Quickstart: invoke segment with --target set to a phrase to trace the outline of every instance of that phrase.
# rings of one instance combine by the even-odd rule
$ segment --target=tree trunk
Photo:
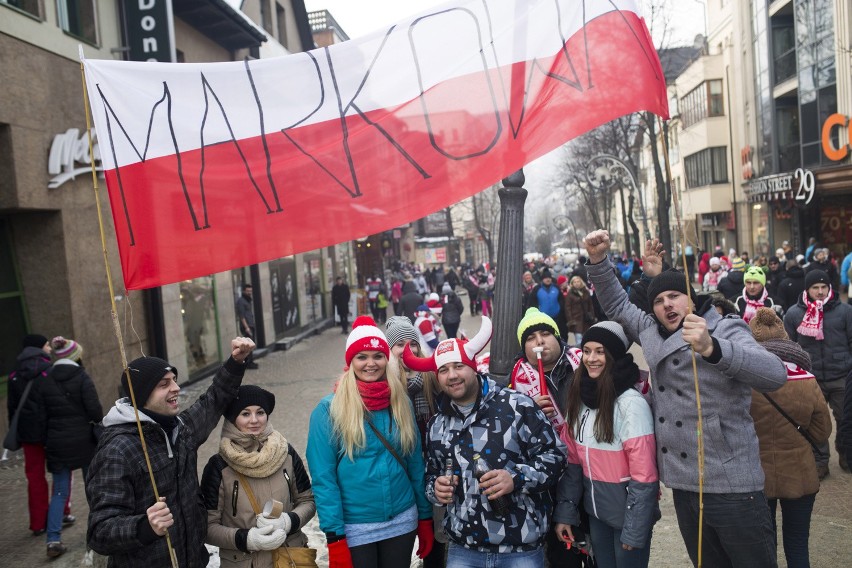
[[[619,191],[618,189],[622,216],[622,226],[625,251],[626,251],[629,256],[631,254],[630,231],[628,221],[628,213],[624,197],[624,185],[620,183]]]
[[[635,198],[632,193],[629,196],[629,208],[628,217],[633,233],[633,249],[638,256],[643,249],[641,246],[641,237],[639,228],[635,221],[634,209]]]
[[[657,199],[657,214],[659,238],[664,248],[671,255],[677,254],[672,249],[672,238],[670,225],[671,190],[664,177],[656,130],[656,116],[648,111],[645,115],[645,121],[650,142],[656,187]]]

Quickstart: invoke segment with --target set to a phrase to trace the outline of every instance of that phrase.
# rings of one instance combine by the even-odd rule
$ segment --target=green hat
[[[551,317],[534,307],[530,307],[526,312],[519,324],[517,332],[520,346],[523,347],[528,336],[537,331],[547,330],[557,337],[560,336],[557,324]]]
[[[766,282],[766,276],[762,269],[756,266],[751,266],[745,273],[743,278],[744,282],[751,281],[758,281],[761,285],[765,286]]]

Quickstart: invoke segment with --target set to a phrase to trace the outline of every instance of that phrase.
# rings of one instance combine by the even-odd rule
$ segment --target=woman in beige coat
[[[282,434],[274,430],[268,418],[274,409],[275,398],[272,393],[253,385],[240,386],[238,397],[225,410],[219,453],[211,457],[203,472],[201,487],[208,514],[207,544],[218,546],[222,567],[269,568],[273,566],[273,550],[282,547],[307,547],[307,538],[300,529],[315,515],[316,509],[310,481],[302,460]],[[284,504],[280,516],[270,519],[256,514],[248,493],[252,493],[258,506],[262,510],[267,501],[275,500]]]
[[[788,339],[782,322],[771,308],[759,308],[749,324],[755,337],[767,350],[781,358],[787,368],[788,380],[780,389],[766,395],[753,391],[751,413],[759,441],[761,462],[765,475],[765,491],[774,524],[777,502],[781,503],[783,543],[788,568],[809,568],[808,540],[811,516],[816,495],[820,486],[815,460],[810,443],[772,403],[776,405],[806,431],[816,445],[828,440],[832,428],[827,405],[815,378],[810,372],[810,357],[798,344]]]

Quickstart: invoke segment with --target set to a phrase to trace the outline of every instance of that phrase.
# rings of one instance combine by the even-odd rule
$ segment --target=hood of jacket
[[[118,400],[103,419],[102,423],[105,428],[112,426],[131,423],[135,425],[136,419],[133,407],[129,397],[125,397]],[[156,424],[154,420],[146,414],[140,409],[139,416],[140,422],[148,422]]]
[[[785,273],[785,278],[798,279],[804,279],[804,270],[799,266],[794,266],[794,267],[787,269]]]
[[[49,373],[52,378],[58,382],[64,382],[79,375],[84,372],[83,368],[77,363],[69,359],[64,358],[55,361]]]
[[[50,356],[41,349],[34,347],[25,347],[16,358],[16,378],[28,380],[34,378],[51,367]]]

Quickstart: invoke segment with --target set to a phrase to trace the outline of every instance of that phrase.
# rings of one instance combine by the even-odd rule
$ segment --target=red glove
[[[345,538],[335,542],[328,543],[329,563],[329,568],[354,568],[353,565],[351,556],[346,539]]]
[[[433,520],[431,519],[418,520],[417,536],[418,538],[418,543],[417,556],[421,559],[425,559],[430,553],[432,549],[434,540]]]

